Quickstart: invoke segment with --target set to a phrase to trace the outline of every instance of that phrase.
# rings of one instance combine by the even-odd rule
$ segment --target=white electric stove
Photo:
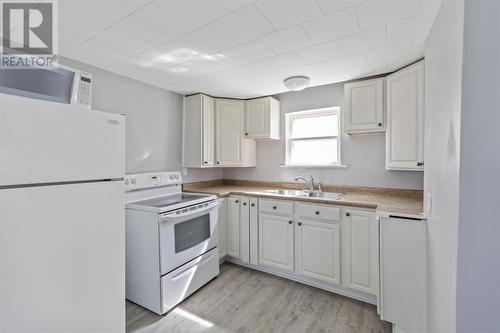
[[[183,193],[181,188],[182,178],[179,172],[160,172],[128,175],[125,178],[126,202],[126,298],[159,314],[165,313],[219,274],[218,249],[218,213],[216,196],[205,194]]]

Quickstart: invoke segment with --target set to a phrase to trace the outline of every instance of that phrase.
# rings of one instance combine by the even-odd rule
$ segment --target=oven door
[[[213,201],[166,213],[160,215],[160,252],[161,274],[164,275],[216,247],[218,243],[218,216],[217,201]]]

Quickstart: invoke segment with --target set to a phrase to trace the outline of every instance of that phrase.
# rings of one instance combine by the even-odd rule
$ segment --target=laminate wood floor
[[[127,332],[184,332],[188,333],[205,332],[347,332],[390,332],[390,324],[379,319],[375,306],[268,274],[225,262],[221,267],[221,272],[218,277],[192,295],[164,316],[160,316],[133,303],[127,301],[126,315],[127,319]]]

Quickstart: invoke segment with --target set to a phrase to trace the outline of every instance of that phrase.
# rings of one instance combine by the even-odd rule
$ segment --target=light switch
[[[425,197],[425,215],[427,216],[431,216],[432,210],[432,195],[430,192],[426,192]]]

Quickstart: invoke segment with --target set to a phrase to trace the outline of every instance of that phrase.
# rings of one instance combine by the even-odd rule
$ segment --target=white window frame
[[[341,157],[342,125],[341,108],[338,106],[332,107],[325,108],[291,112],[285,114],[285,129],[286,151],[286,155],[285,166],[289,166],[291,167],[298,166],[335,167],[346,167],[341,164]],[[313,137],[309,140],[315,140],[337,138],[337,163],[321,164],[312,163],[305,165],[302,164],[298,165],[290,162],[291,154],[291,142],[294,140],[303,140],[309,138],[291,138],[293,119],[311,117],[324,116],[327,115],[338,115],[338,136],[331,136]]]

